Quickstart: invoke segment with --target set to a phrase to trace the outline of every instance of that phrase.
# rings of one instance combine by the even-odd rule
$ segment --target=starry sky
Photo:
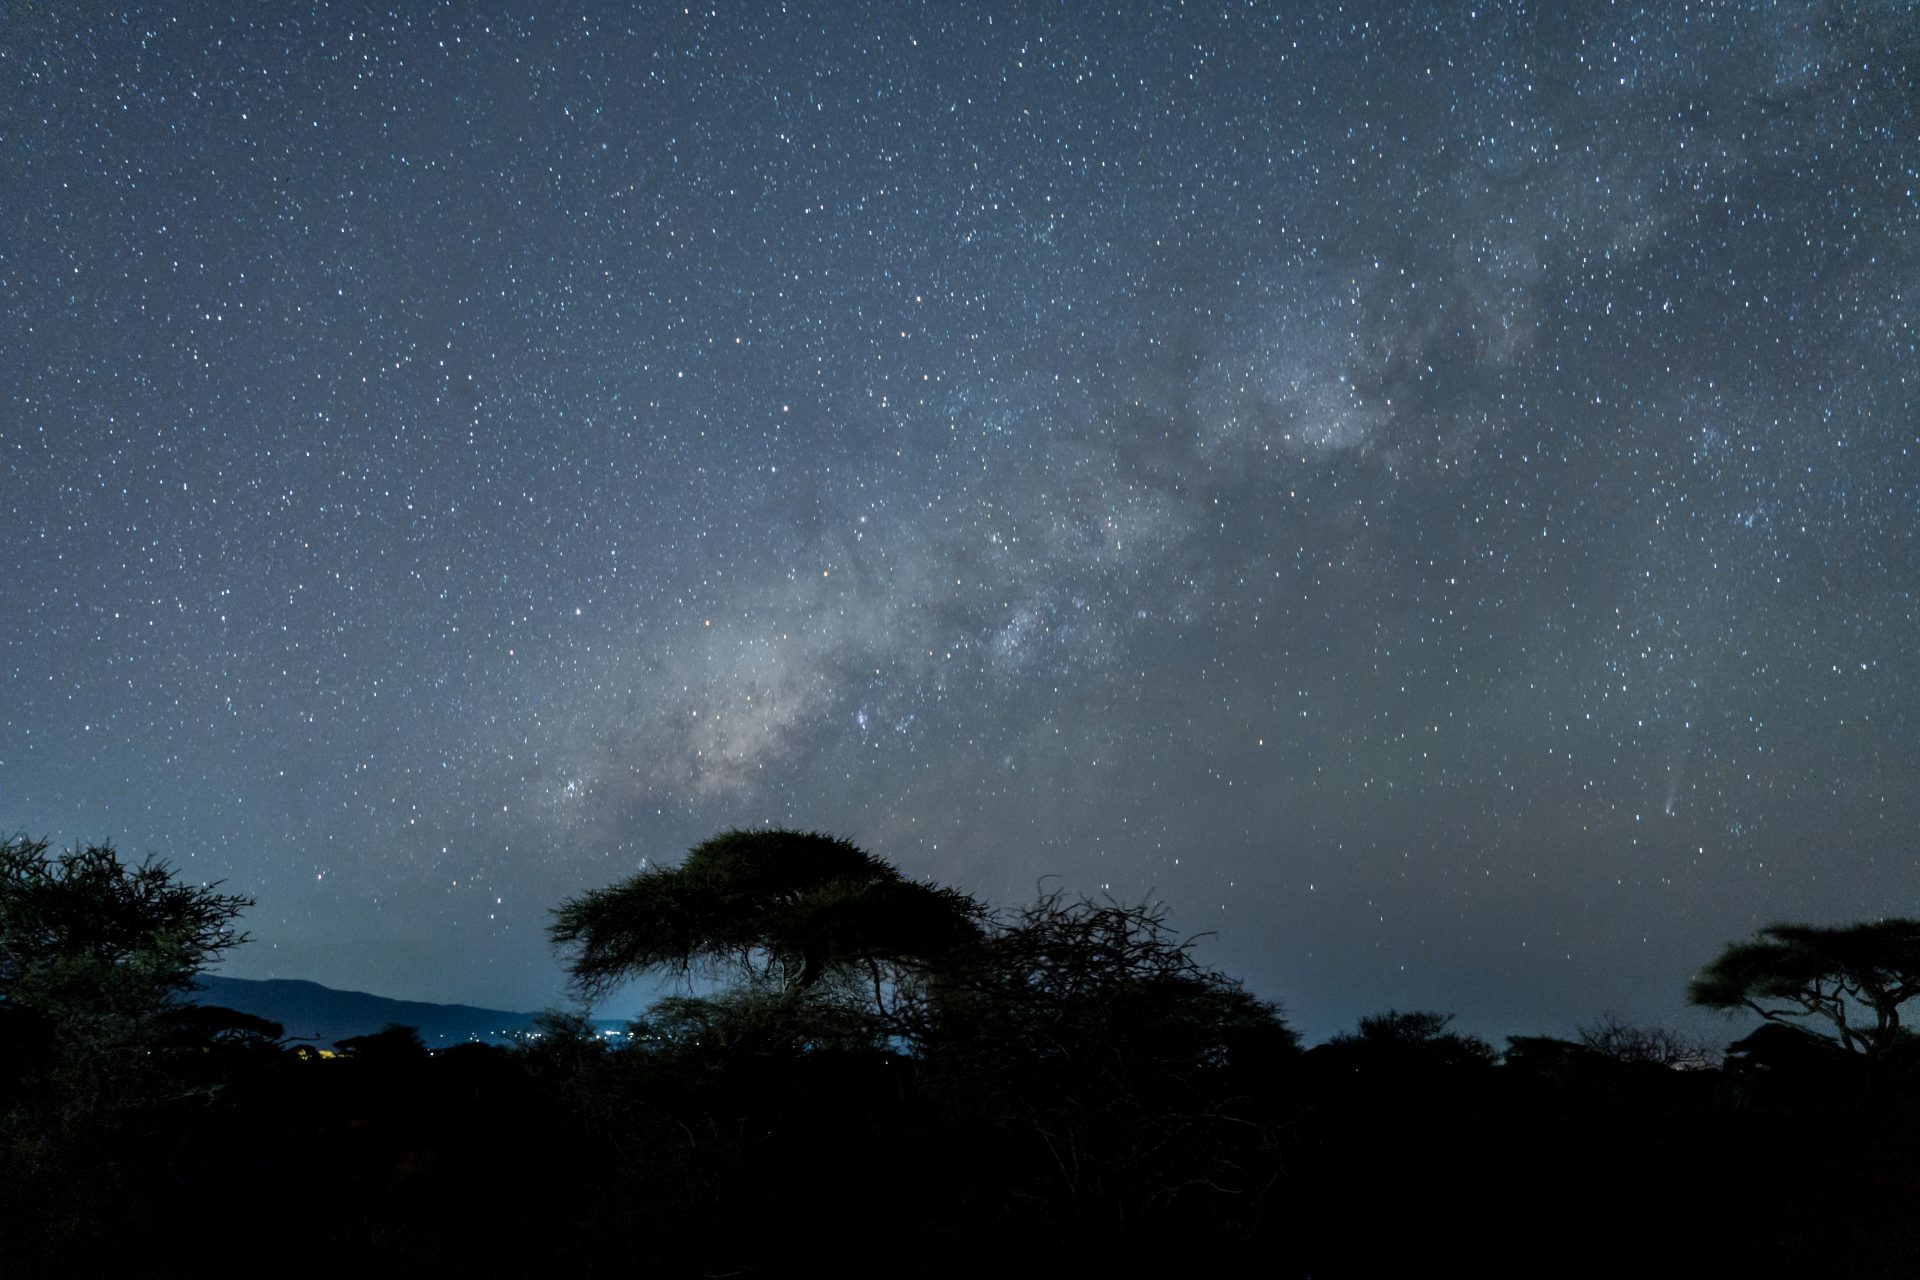
[[[12,621],[0,634],[0,828],[154,853],[259,901],[224,972],[517,1009],[562,1002],[548,909],[737,824],[830,829],[902,866],[1010,905],[1045,887],[1166,900],[1172,923],[1316,1038],[1385,1007],[1455,1010],[1468,1030],[1565,1034],[1602,1012],[1685,1026],[1684,983],[1724,942],[1777,918],[1833,922],[1920,910],[1920,15],[1911,3],[944,3],[72,5],[0,3],[0,544]]]

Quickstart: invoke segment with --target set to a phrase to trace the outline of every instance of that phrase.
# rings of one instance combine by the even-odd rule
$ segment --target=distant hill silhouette
[[[361,992],[336,990],[311,981],[290,979],[254,980],[204,974],[197,978],[199,989],[188,996],[197,1003],[223,1006],[280,1023],[287,1036],[328,1047],[347,1037],[377,1033],[392,1022],[415,1027],[431,1049],[474,1040],[501,1043],[517,1032],[531,1030],[537,1015],[461,1005],[399,1000]]]

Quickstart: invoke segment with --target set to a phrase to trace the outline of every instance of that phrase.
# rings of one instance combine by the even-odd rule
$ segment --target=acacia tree
[[[1277,1131],[1254,1098],[1298,1051],[1298,1039],[1274,1006],[1193,957],[1195,941],[1168,928],[1164,905],[1073,899],[1057,891],[996,920],[990,932],[950,953],[913,992],[907,1024],[922,1057],[922,1079],[963,1133],[978,1133],[992,1157],[978,1169],[983,1181],[1034,1205],[1048,1221],[1063,1213],[1130,1215],[1150,1211],[1192,1215],[1197,1229],[1246,1231],[1259,1221],[1278,1172]]]
[[[44,1174],[101,1149],[97,1140],[146,1101],[164,1049],[195,1029],[194,1019],[182,1017],[179,999],[199,970],[245,939],[234,923],[251,899],[218,892],[218,886],[182,884],[169,864],[151,856],[134,865],[122,861],[109,843],[79,847],[48,857],[48,842],[16,836],[0,842],[0,1174],[11,1164]],[[51,1196],[56,1183],[35,1181]]]
[[[1001,1229],[1134,1228],[1144,1213],[1200,1234],[1249,1233],[1260,1220],[1279,1175],[1280,1124],[1265,1101],[1273,1070],[1297,1053],[1297,1039],[1272,1005],[1193,959],[1193,940],[1172,934],[1161,906],[1071,900],[1056,892],[1023,911],[990,914],[964,892],[906,881],[893,867],[839,839],[794,831],[728,832],[696,847],[678,867],[651,869],[561,905],[549,930],[580,994],[590,998],[645,971],[696,972],[733,981],[718,994],[660,999],[635,1027],[639,1077],[680,1090],[675,1126],[645,1140],[657,1170],[664,1150],[687,1153],[663,1184],[666,1194],[737,1203],[742,1170],[763,1167],[771,1150],[814,1167],[822,1152],[851,1150],[846,1118],[864,1114],[885,1133],[905,1106],[937,1194],[961,1203],[1004,1203]],[[915,1060],[910,1071],[895,1067],[903,1049]]]
[[[844,979],[849,969],[864,970],[879,1000],[892,970],[930,961],[980,933],[984,910],[971,897],[954,889],[910,881],[891,865],[844,840],[817,833],[777,829],[727,831],[694,847],[679,866],[649,868],[617,884],[580,895],[557,907],[549,931],[555,950],[565,953],[573,987],[585,999],[599,998],[621,982],[653,969],[731,977],[771,987],[791,1000],[833,975]]]
[[[1769,1022],[1809,1031],[1808,1021],[1829,1023],[1833,1042],[1875,1061],[1903,1039],[1900,1008],[1920,993],[1920,920],[1891,918],[1879,921],[1833,927],[1778,923],[1760,930],[1753,941],[1732,943],[1689,984],[1689,1002],[1718,1010],[1748,1009]]]
[[[1646,1065],[1678,1070],[1706,1070],[1718,1065],[1718,1056],[1702,1041],[1664,1027],[1640,1027],[1626,1022],[1609,1010],[1596,1022],[1578,1028],[1579,1042],[1583,1047],[1616,1063]]]
[[[1200,964],[1192,955],[1197,939],[1178,935],[1167,925],[1165,905],[1072,899],[1055,890],[1024,909],[1000,915],[993,930],[951,953],[914,994],[920,1038],[951,1052],[973,1052],[990,1043],[989,1055],[1061,1062],[1082,1076],[1096,1053],[1122,1074],[1160,1058],[1197,1070],[1243,1066],[1254,1057],[1293,1053],[1298,1037],[1280,1020],[1278,1007],[1247,992],[1239,983]]]
[[[170,864],[151,856],[136,864],[123,862],[110,844],[88,845],[47,857],[48,841],[16,836],[0,842],[0,1005],[10,1017],[40,1017],[71,1028],[116,1021],[143,1023],[158,1015],[191,986],[195,974],[246,938],[234,923],[252,899],[218,892],[219,886],[182,884]]]
[[[1361,1017],[1356,1031],[1338,1033],[1318,1052],[1357,1065],[1365,1061],[1381,1068],[1428,1071],[1471,1070],[1493,1066],[1500,1055],[1490,1043],[1474,1035],[1449,1030],[1454,1015],[1448,1013],[1390,1010],[1385,1013]]]

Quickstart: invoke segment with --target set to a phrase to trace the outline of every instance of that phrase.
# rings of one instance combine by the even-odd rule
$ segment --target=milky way
[[[1760,923],[1920,913],[1920,329],[1920,17],[1911,4],[1155,6],[916,5],[622,10],[614,6],[10,6],[0,29],[0,506],[14,624],[0,634],[0,827],[157,853],[259,900],[227,971],[522,1009],[562,998],[542,929],[550,906],[731,825],[788,824],[842,833],[904,867],[1012,905],[1046,885],[1169,902],[1172,921],[1316,1036],[1385,1007],[1454,1009],[1473,1030],[1565,1032],[1600,1013],[1674,1021],[1693,968]]]

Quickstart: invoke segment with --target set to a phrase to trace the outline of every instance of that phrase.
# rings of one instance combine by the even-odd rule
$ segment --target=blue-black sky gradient
[[[0,5],[0,508],[10,623],[0,634],[0,828],[153,852],[259,900],[226,974],[300,977],[397,996],[531,1009],[563,999],[543,930],[549,907],[734,824],[830,829],[903,866],[1011,905],[1049,884],[1169,902],[1173,923],[1317,1038],[1385,1007],[1452,1009],[1472,1031],[1564,1033],[1601,1012],[1682,1023],[1685,981],[1724,942],[1769,921],[1920,914],[1920,15],[1912,4],[821,4]]]

